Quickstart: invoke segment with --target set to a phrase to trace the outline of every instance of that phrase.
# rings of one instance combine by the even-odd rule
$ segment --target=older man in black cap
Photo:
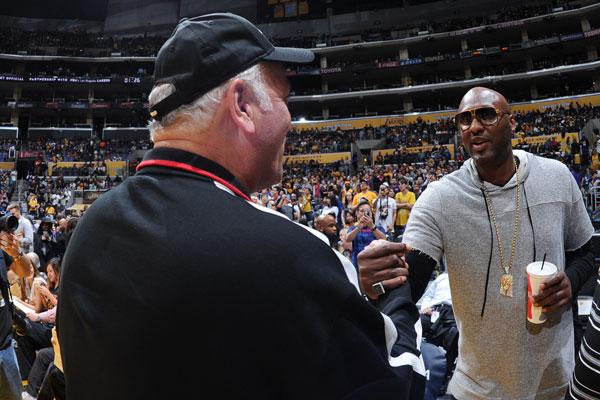
[[[156,84],[150,95],[151,135],[155,145],[139,165],[137,174],[95,202],[82,219],[65,255],[59,312],[59,338],[61,343],[68,399],[156,399],[221,398],[291,399],[376,398],[383,395],[402,399],[422,397],[424,383],[414,327],[418,313],[404,288],[381,300],[382,315],[359,295],[354,269],[323,240],[274,211],[252,204],[248,194],[281,181],[284,142],[291,123],[286,101],[290,90],[281,62],[310,62],[314,55],[308,50],[276,48],[247,20],[231,14],[213,14],[182,21],[158,53],[155,71]],[[362,258],[364,263],[387,262],[403,267],[402,261],[390,253],[404,248],[400,243],[396,249],[373,249]],[[392,275],[405,273],[405,268],[396,268]]]

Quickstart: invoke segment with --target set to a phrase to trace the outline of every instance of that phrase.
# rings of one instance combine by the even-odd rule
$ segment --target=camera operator
[[[385,234],[389,237],[393,235],[394,229],[394,222],[396,218],[396,201],[390,197],[389,183],[385,182],[380,186],[379,192],[379,196],[372,205],[375,211],[375,221],[383,227]]]
[[[16,273],[19,277],[25,277],[28,273],[30,269],[29,259],[21,254],[21,251],[18,238],[14,234],[4,231],[0,232],[0,265],[0,378],[0,399],[7,400],[12,400],[21,399],[21,378],[15,352],[12,346],[12,320],[13,306],[10,300],[7,277],[7,267]]]
[[[373,241],[377,239],[381,239],[386,240],[386,236],[383,228],[379,225],[376,226],[374,222],[371,210],[371,206],[366,198],[361,200],[356,211],[356,217],[358,221],[354,226],[349,228],[345,241],[352,243],[353,252],[352,253],[352,262],[356,268],[358,266],[357,257],[359,253]]]

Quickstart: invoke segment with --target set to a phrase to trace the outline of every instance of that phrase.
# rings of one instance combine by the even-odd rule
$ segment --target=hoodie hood
[[[491,183],[482,181],[475,166],[473,159],[471,158],[466,161],[461,169],[464,169],[469,178],[469,182],[479,191],[484,184],[489,192],[508,190],[515,188],[516,184],[516,174],[514,174],[508,182],[503,186],[498,186]],[[519,159],[518,168],[520,183],[524,183],[529,175],[530,169],[529,154],[522,150],[513,150],[513,155]]]

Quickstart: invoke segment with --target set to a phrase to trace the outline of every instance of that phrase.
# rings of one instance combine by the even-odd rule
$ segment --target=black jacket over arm
[[[594,252],[592,246],[592,239],[580,248],[571,252],[566,252],[566,264],[565,273],[569,279],[571,284],[573,298],[576,299],[577,296],[581,288],[589,278],[597,274],[597,269],[595,262]]]

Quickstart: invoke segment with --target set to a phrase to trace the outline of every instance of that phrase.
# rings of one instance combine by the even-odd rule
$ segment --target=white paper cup
[[[532,323],[539,324],[544,323],[547,319],[547,315],[542,312],[542,307],[538,307],[534,306],[533,296],[538,295],[540,288],[540,284],[544,281],[553,277],[557,274],[557,266],[547,261],[543,263],[543,270],[541,260],[528,265],[526,269],[528,276],[528,292],[527,319]]]

